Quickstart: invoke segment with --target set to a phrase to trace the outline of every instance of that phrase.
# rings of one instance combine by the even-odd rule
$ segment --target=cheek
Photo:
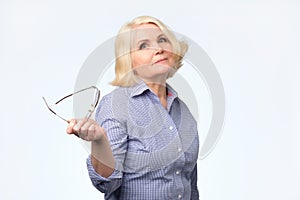
[[[132,68],[134,68],[138,65],[139,59],[138,60],[139,56],[135,53],[131,53],[131,56]]]
[[[162,46],[163,49],[167,52],[173,53],[172,52],[172,45],[169,43],[164,43]]]
[[[166,53],[171,60],[175,60],[175,56],[176,57],[174,53],[171,45],[165,45],[163,48]]]
[[[132,67],[134,68],[139,66],[149,64],[151,60],[150,60],[148,55],[146,51],[138,51],[140,52],[135,52],[131,54],[132,63]]]
[[[168,52],[166,49],[166,52],[169,58],[169,62],[172,67],[175,63],[176,58],[175,60],[176,55],[173,53],[174,52],[168,50]]]

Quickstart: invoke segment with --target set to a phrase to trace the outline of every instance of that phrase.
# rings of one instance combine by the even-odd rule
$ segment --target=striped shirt
[[[163,107],[158,98],[143,81],[131,87],[120,87],[102,98],[96,112],[96,121],[106,130],[113,153],[115,161],[115,171],[107,178],[101,176],[96,172],[91,163],[90,155],[87,160],[87,164],[89,175],[93,184],[97,189],[105,194],[105,199],[114,200],[114,199],[127,200],[166,200],[173,199],[198,200],[199,196],[197,186],[197,161],[199,146],[197,124],[195,120],[185,104],[179,99],[174,89],[167,85],[167,110]]]

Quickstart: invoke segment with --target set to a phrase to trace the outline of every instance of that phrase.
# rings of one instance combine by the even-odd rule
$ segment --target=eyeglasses
[[[85,116],[85,119],[89,119],[94,111],[96,107],[98,104],[100,97],[100,91],[97,87],[93,86],[90,86],[90,87],[82,89],[66,96],[57,101],[55,104],[58,104],[64,100],[74,95],[84,91],[91,90],[95,90],[93,102],[91,103],[90,108]],[[61,119],[68,123],[70,122],[70,121],[59,115],[51,108],[50,107],[47,102],[45,98],[43,97],[42,97],[48,109],[54,114]]]

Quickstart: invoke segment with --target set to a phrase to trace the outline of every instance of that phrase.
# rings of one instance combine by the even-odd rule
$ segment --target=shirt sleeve
[[[123,174],[122,170],[123,168],[123,164],[125,156],[127,149],[127,132],[124,124],[120,121],[112,110],[112,105],[111,97],[107,96],[102,98],[96,112],[96,120],[100,126],[104,128],[107,134],[108,139],[110,143],[115,162],[115,169],[113,173],[107,178],[103,177],[96,172],[91,162],[91,155],[87,159],[87,166],[90,178],[94,186],[100,191],[106,194],[112,193],[118,189],[121,186]]]
[[[121,184],[122,178],[122,172],[118,170],[114,170],[114,172],[108,177],[107,178],[103,177],[97,173],[93,166],[91,162],[91,156],[89,156],[86,161],[89,175],[92,183],[95,187],[96,188],[103,193],[111,193],[119,188]]]
[[[199,200],[199,194],[197,184],[197,164],[196,164],[192,172],[191,179],[191,200]]]

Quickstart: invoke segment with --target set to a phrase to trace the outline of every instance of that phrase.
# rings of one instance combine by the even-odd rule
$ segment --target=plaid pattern
[[[199,146],[197,128],[197,124],[187,107],[178,97],[176,92],[167,84],[168,95],[167,96],[167,110],[161,105],[158,98],[147,86],[143,81],[134,86],[126,88],[120,87],[102,98],[96,113],[96,120],[107,132],[115,160],[116,164],[113,174],[107,178],[102,177],[93,169],[90,156],[87,160],[88,171],[93,184],[97,189],[105,194],[105,199],[144,200],[150,199],[153,200],[175,199],[198,200],[199,196],[197,186],[197,161]]]

